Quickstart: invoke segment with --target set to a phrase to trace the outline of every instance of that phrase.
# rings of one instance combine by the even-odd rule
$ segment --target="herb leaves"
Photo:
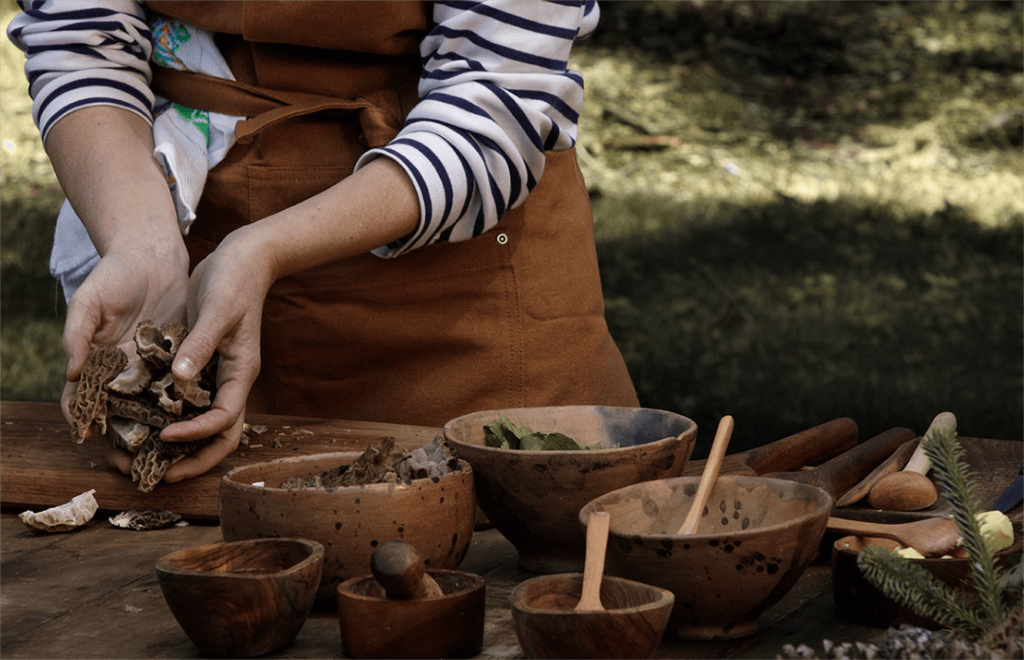
[[[583,450],[597,450],[603,448],[599,442],[589,445],[579,443],[572,438],[562,433],[545,433],[535,432],[524,426],[517,426],[502,414],[498,420],[484,425],[485,433],[484,441],[486,446],[495,448],[539,451],[566,450],[570,451]]]

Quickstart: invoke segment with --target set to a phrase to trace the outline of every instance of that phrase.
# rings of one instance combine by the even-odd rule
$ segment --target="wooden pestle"
[[[372,574],[390,598],[429,598],[443,595],[443,591],[436,581],[427,573],[424,561],[413,545],[400,540],[393,540],[383,544],[371,555],[370,566]]]

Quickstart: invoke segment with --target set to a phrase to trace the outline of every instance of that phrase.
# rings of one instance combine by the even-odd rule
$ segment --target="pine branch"
[[[951,504],[954,519],[960,531],[969,558],[972,580],[974,584],[979,606],[987,622],[982,632],[1002,622],[1008,614],[1004,604],[1000,584],[1001,570],[996,566],[994,552],[985,541],[977,515],[980,511],[974,498],[973,480],[977,476],[968,472],[964,458],[964,449],[958,441],[955,428],[938,428],[922,439],[925,453],[932,462],[934,476],[938,492]]]
[[[936,578],[926,570],[882,546],[868,545],[859,552],[857,561],[859,569],[866,579],[887,596],[925,617],[930,618],[945,626],[961,632],[963,636],[975,639],[989,628],[980,612],[963,602],[962,597],[950,587]]]

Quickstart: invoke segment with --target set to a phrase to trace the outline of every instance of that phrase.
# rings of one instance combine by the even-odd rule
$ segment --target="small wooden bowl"
[[[436,580],[445,595],[432,598],[388,598],[372,575],[348,579],[337,587],[339,625],[344,653],[351,658],[466,658],[474,656],[482,650],[485,612],[485,580],[481,577],[467,572],[452,570],[430,570],[426,573]]]
[[[475,472],[478,504],[489,521],[517,548],[519,566],[534,573],[582,572],[586,540],[577,519],[580,509],[593,499],[612,490],[638,482],[681,475],[694,448],[698,428],[692,420],[677,414],[654,409],[589,406],[565,406],[481,411],[451,420],[444,427],[445,438],[455,447],[460,457],[470,462]],[[495,448],[484,446],[484,425],[503,416],[536,432],[560,432],[588,445],[600,442],[604,449],[577,451],[528,451]]]
[[[352,451],[285,458],[239,467],[223,476],[220,489],[220,523],[224,539],[229,541],[274,537],[301,537],[321,542],[325,550],[323,577],[317,599],[320,606],[328,606],[334,601],[338,584],[347,579],[370,574],[370,558],[376,548],[388,541],[399,539],[414,545],[424,558],[429,569],[455,569],[462,561],[470,544],[476,517],[473,471],[465,461],[461,462],[463,470],[445,475],[436,481],[429,478],[413,480],[410,485],[386,483],[335,488],[291,489],[277,487],[292,477],[303,479],[354,461],[360,454]]]
[[[833,594],[837,615],[846,620],[879,628],[897,627],[903,624],[934,629],[943,627],[931,618],[922,616],[885,595],[862,575],[857,565],[858,553],[867,545],[879,545],[893,550],[901,545],[894,540],[870,537],[846,536],[836,540],[833,544],[831,557]],[[974,597],[969,561],[965,558],[908,559],[951,587],[968,600]],[[1014,545],[995,554],[998,565],[1008,570],[1012,558],[1020,553],[1022,548],[1021,536],[1017,534]]]
[[[539,576],[520,583],[511,594],[512,617],[517,637],[527,658],[649,658],[658,646],[663,636],[675,599],[669,590],[607,575],[602,578],[600,594],[604,610],[574,611],[582,592],[582,573]]]
[[[216,657],[253,657],[277,651],[289,645],[297,636],[312,608],[321,578],[325,550],[321,544],[304,539],[282,538],[211,544],[186,548],[161,557],[156,564],[156,572],[163,595],[174,616],[189,638],[204,654]]]
[[[694,535],[678,535],[700,482],[700,476],[649,481],[617,490],[591,501],[578,515],[583,526],[594,511],[610,512],[610,533],[607,551],[607,573],[671,590],[676,602],[668,626],[682,639],[708,640],[739,638],[757,632],[759,616],[783,597],[793,587],[809,563],[817,556],[833,501],[822,488],[780,479],[723,475],[717,479]]]

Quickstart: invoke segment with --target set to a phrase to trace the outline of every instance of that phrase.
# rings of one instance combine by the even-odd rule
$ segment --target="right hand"
[[[75,395],[82,370],[92,344],[119,345],[130,355],[134,354],[134,334],[139,321],[150,320],[159,323],[170,321],[185,322],[188,285],[188,256],[183,243],[158,249],[143,247],[113,251],[104,256],[69,301],[63,336],[63,349],[67,360],[66,385],[61,398],[63,414],[71,424],[69,406]]]

